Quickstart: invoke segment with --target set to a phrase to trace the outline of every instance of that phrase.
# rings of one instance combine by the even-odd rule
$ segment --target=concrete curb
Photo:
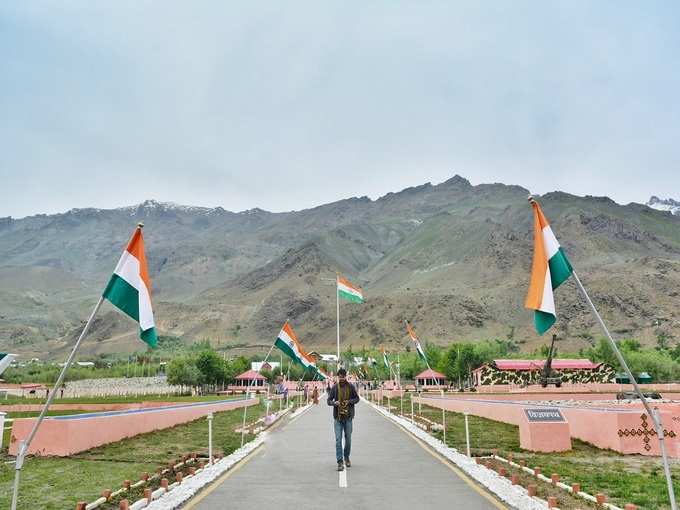
[[[159,494],[159,498],[147,504],[146,500],[140,500],[131,505],[130,509],[145,508],[152,510],[173,510],[179,508],[204,488],[251,455],[265,442],[269,434],[266,430],[259,433],[256,438],[234,452],[214,463],[212,467],[207,467],[193,476],[187,477],[171,491]],[[306,405],[289,414],[290,407],[278,413],[277,419],[268,426],[271,428],[278,424],[285,415],[289,415],[290,420],[296,419],[310,409],[312,405]]]
[[[201,472],[190,478],[185,478],[181,484],[177,486],[172,490],[162,495],[159,499],[138,508],[146,508],[150,510],[172,510],[180,507],[203,488],[218,478],[254,452],[260,446],[265,442],[267,436],[267,432],[262,432],[256,438],[222,459],[214,463],[213,466],[207,467]]]
[[[494,494],[501,500],[516,508],[524,510],[545,510],[547,505],[528,495],[526,489],[511,484],[510,480],[501,477],[493,471],[483,466],[479,465],[472,459],[447,446],[442,442],[412,423],[408,420],[392,414],[381,407],[362,398],[364,402],[388,419],[399,425],[408,432],[457,466],[469,476]]]

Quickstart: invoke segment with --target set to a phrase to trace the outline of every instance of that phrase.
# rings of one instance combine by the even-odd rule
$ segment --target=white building
[[[275,369],[280,367],[280,362],[267,361],[266,363],[262,362],[251,362],[251,370],[258,372],[264,369],[267,370],[272,371]]]

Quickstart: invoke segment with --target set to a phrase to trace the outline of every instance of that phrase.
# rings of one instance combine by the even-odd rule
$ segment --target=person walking
[[[318,405],[319,401],[319,392],[317,386],[315,385],[313,389],[312,396],[313,403],[316,405]]]
[[[351,466],[350,456],[351,450],[351,439],[353,423],[353,419],[355,415],[355,404],[359,403],[359,398],[355,388],[347,379],[347,373],[344,368],[340,368],[337,373],[338,381],[336,385],[330,390],[327,401],[328,405],[333,407],[333,411],[337,468],[338,471],[343,471],[345,466],[349,469]],[[344,436],[344,449],[343,446],[343,434]]]

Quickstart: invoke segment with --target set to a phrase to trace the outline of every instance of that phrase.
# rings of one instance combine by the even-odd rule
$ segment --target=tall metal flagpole
[[[244,405],[244,410],[242,426],[241,441],[241,447],[243,446],[245,437],[245,427],[247,411],[248,405]],[[270,348],[260,368],[266,363],[275,345],[275,341]],[[254,377],[252,383],[247,387],[245,396],[246,400],[249,398],[249,393],[252,386],[255,381]],[[257,372],[259,375],[259,370]]]
[[[11,505],[11,510],[16,510],[17,506],[20,481],[20,476],[24,461],[26,455],[39,427],[43,421],[47,413],[48,409],[57,393],[57,388],[61,387],[67,371],[73,362],[76,352],[87,333],[95,316],[102,304],[104,299],[103,294],[99,299],[70,354],[66,361],[62,370],[44,406],[27,439],[21,442],[15,464],[15,476],[12,500]]]
[[[27,439],[21,442],[15,464],[15,476],[11,506],[11,510],[16,510],[17,505],[21,471],[26,455],[39,427],[43,421],[54,398],[57,392],[57,389],[61,387],[66,373],[72,364],[77,350],[90,327],[96,314],[104,301],[103,293],[94,308],[78,339],[65,363],[52,391],[49,395],[45,404]],[[141,229],[144,225],[140,222],[137,226],[137,229]]]
[[[398,351],[397,353],[397,372],[396,370],[397,383],[400,390],[401,390],[401,381],[400,377],[401,373],[400,359],[400,355]]]
[[[337,322],[337,363],[336,374],[340,367],[340,324],[339,309],[340,311],[339,303],[338,280],[337,274],[336,276],[336,300]]]
[[[337,343],[337,354],[336,373],[340,366],[340,334],[339,301],[338,284],[339,274],[336,273],[336,279],[322,277],[319,279],[323,281],[334,282],[336,289],[336,324],[337,330],[336,337]]]
[[[618,348],[603,320],[594,305],[577,275],[574,270],[572,273],[577,286],[584,297],[590,309],[594,315],[605,334],[620,364],[628,376],[647,413],[648,413],[654,424],[658,438],[663,462],[668,492],[672,510],[677,510],[677,508],[669,463],[665,445],[664,432],[662,426],[660,415],[652,409],[627,364],[622,354]]]

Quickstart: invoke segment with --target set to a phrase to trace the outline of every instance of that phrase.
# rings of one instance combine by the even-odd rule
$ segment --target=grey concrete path
[[[366,509],[377,510],[463,509],[468,510],[487,510],[505,507],[488,499],[474,489],[447,466],[428,452],[397,426],[363,403],[357,406],[354,427],[351,459],[354,466],[346,471],[347,488],[340,487],[342,476],[336,470],[331,411],[323,399],[320,404],[293,421],[273,431],[265,444],[251,459],[223,481],[198,495],[188,507],[203,510],[279,508],[283,509],[346,510]]]

